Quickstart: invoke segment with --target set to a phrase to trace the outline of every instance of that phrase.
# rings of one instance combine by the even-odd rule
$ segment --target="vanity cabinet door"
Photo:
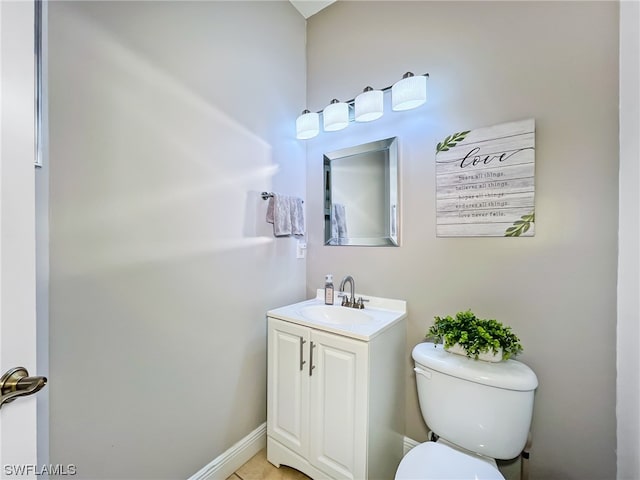
[[[311,329],[291,323],[269,318],[268,323],[268,368],[267,431],[268,435],[293,451],[304,457],[308,457],[309,399],[309,381],[308,360]]]
[[[311,374],[309,407],[310,419],[310,454],[309,461],[316,467],[327,473],[331,479],[367,479],[366,465],[367,459],[368,343],[315,330],[312,331],[310,348],[313,361]]]

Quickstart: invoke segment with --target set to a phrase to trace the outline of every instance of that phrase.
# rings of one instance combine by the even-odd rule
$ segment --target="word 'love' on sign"
[[[455,133],[446,138],[436,146],[436,230],[438,237],[475,236],[504,236],[508,237],[533,236],[535,232],[534,194],[535,148],[535,119],[528,119],[489,127]]]

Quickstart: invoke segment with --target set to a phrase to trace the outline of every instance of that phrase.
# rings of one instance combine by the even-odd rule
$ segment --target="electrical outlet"
[[[303,259],[305,258],[306,250],[307,246],[305,242],[299,240],[297,243],[296,256],[297,259]]]

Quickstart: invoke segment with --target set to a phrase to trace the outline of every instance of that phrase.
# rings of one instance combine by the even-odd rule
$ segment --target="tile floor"
[[[285,466],[278,468],[269,463],[266,457],[266,449],[263,449],[235,472],[226,480],[311,480],[311,478],[292,468]]]

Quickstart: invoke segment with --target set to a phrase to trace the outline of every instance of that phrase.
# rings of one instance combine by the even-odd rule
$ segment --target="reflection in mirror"
[[[324,154],[324,209],[325,245],[395,246],[399,245],[399,210],[397,137],[377,141]]]

